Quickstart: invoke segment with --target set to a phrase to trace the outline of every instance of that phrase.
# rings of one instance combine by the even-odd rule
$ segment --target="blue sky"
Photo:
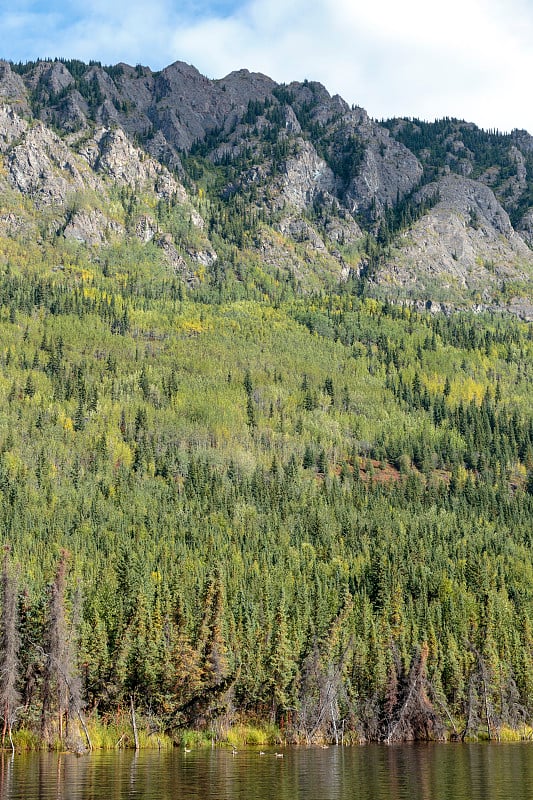
[[[140,63],[159,69],[176,60],[188,61],[209,77],[220,77],[242,67],[266,73],[279,82],[308,79],[321,81],[331,93],[339,93],[349,102],[365,107],[372,117],[413,116],[429,119],[445,116],[462,117],[484,127],[505,130],[524,127],[533,135],[533,104],[530,99],[533,64],[533,0],[448,0],[444,3],[427,0],[181,0],[151,0],[150,4],[136,0],[47,0],[17,0],[16,4],[0,0],[0,57],[16,61],[47,57],[94,59],[107,64],[120,62]]]

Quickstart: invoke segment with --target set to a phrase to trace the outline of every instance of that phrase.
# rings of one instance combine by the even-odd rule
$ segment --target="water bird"
[[[276,752],[275,755],[275,757],[279,758],[283,758],[285,754]]]

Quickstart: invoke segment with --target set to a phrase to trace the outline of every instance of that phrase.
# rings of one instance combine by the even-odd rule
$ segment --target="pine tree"
[[[275,722],[280,714],[293,707],[294,701],[291,695],[291,686],[296,670],[296,664],[293,657],[293,650],[289,641],[286,611],[284,594],[282,594],[276,613],[272,633],[270,651],[266,667],[267,681],[267,691],[270,704],[270,711],[271,721]]]

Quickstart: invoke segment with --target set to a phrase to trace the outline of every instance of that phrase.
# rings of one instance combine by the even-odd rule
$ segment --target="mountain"
[[[150,248],[152,256],[182,277],[190,287],[200,282],[243,281],[246,272],[264,289],[280,278],[308,291],[349,279],[361,281],[369,293],[440,307],[508,308],[526,318],[532,317],[533,235],[533,138],[525,130],[503,134],[450,118],[432,123],[403,119],[374,122],[363,109],[351,106],[316,82],[277,84],[268,77],[240,70],[218,80],[209,80],[192,67],[179,61],[156,73],[145,67],[56,60],[14,64],[0,61],[0,153],[2,157],[0,233],[9,240],[31,236],[46,247],[54,236],[79,242],[93,249],[132,240]]]
[[[533,329],[520,318],[531,314],[531,138],[527,133],[498,134],[458,121],[374,120],[313,82],[277,85],[267,77],[242,71],[213,82],[179,62],[163,70],[56,61],[0,66],[0,534],[4,554],[0,584],[0,714],[16,751],[45,743],[56,749],[129,746],[134,713],[141,741],[157,747],[204,742],[350,742],[533,736]]]

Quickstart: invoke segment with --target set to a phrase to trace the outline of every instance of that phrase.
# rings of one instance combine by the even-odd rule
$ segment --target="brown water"
[[[533,744],[364,746],[351,748],[307,749],[303,748],[283,749],[283,758],[276,757],[271,749],[261,756],[257,750],[244,750],[234,755],[227,750],[153,752],[145,751],[136,756],[132,752],[101,753],[85,756],[39,754],[27,756],[0,756],[0,800],[121,800],[125,799],[162,800],[502,800],[531,800],[533,796]]]

